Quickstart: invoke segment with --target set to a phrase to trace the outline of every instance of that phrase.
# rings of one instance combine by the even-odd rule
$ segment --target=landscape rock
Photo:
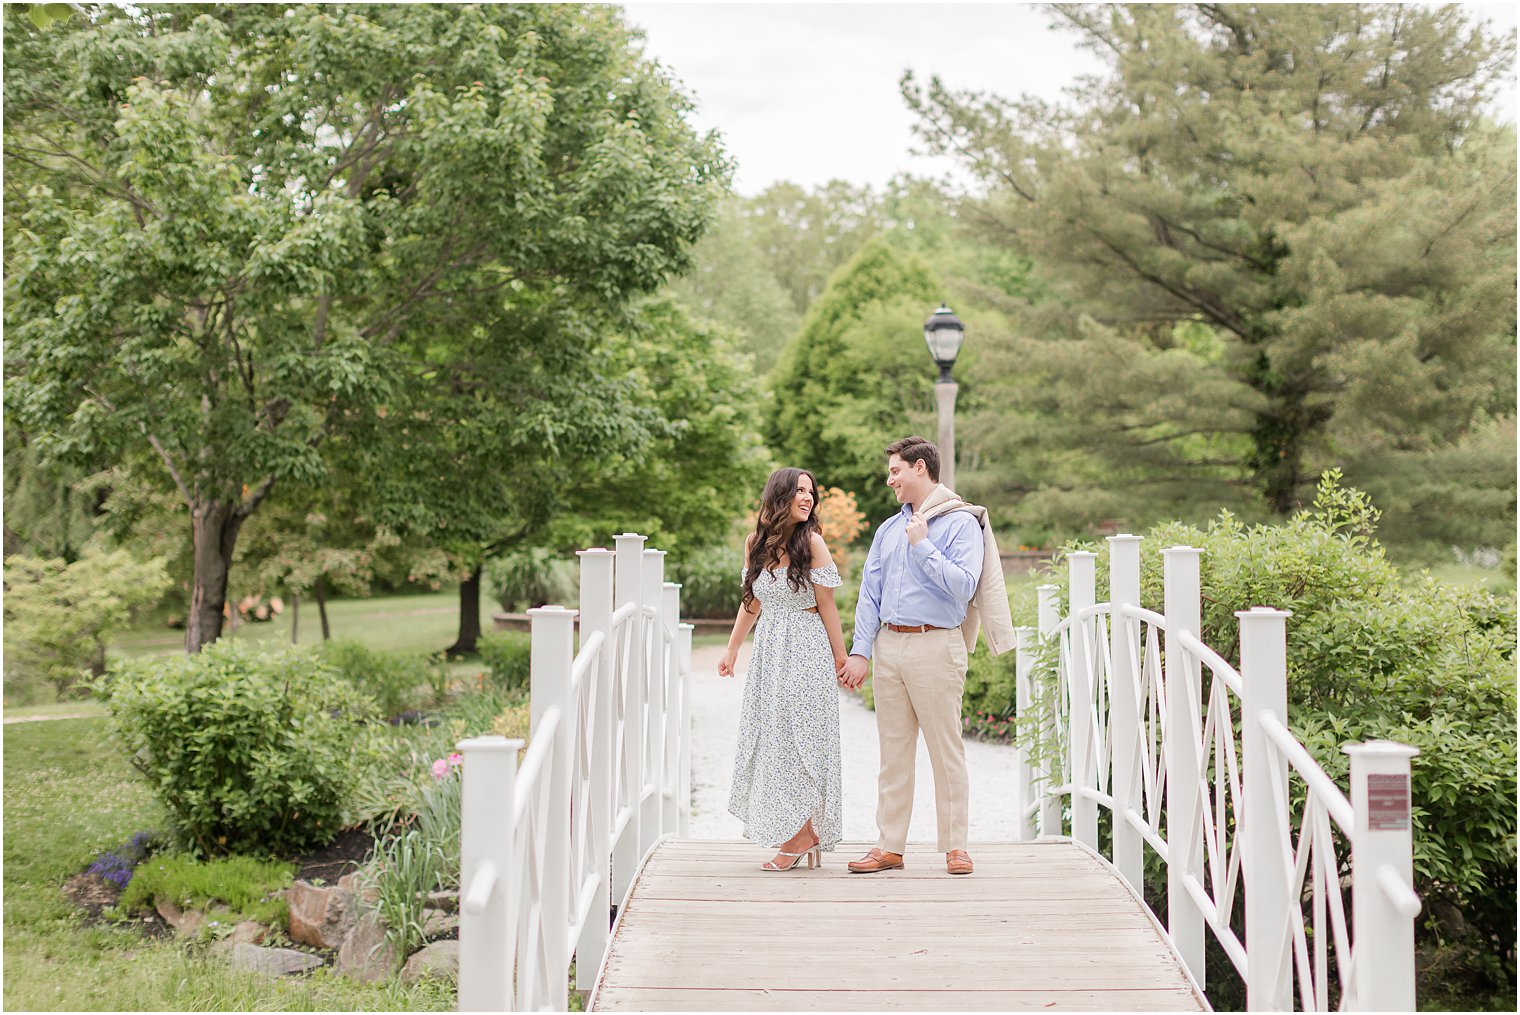
[[[357,919],[356,897],[352,891],[344,887],[319,887],[304,881],[295,881],[287,895],[289,910],[289,932],[292,940],[322,948],[333,949],[339,948],[352,929]]]
[[[206,914],[196,910],[183,910],[170,900],[155,900],[155,910],[162,919],[179,934],[186,937],[194,937],[199,935],[206,925]]]
[[[378,890],[372,886],[363,884],[357,871],[343,875],[337,882],[338,887],[359,895],[366,904],[374,904],[378,899]]]
[[[336,965],[337,971],[352,978],[372,982],[388,979],[398,966],[398,957],[394,946],[386,936],[384,927],[377,914],[370,910],[361,916],[339,948]]]
[[[269,934],[269,928],[256,921],[242,921],[234,926],[233,930],[224,940],[233,944],[245,943],[250,944],[261,944]]]
[[[292,949],[270,948],[244,942],[239,942],[232,945],[230,961],[232,968],[274,977],[292,975],[309,971],[325,964],[320,957]]]
[[[428,894],[428,899],[426,904],[428,908],[450,913],[457,913],[459,909],[460,894],[458,890],[434,891]]]
[[[459,942],[454,940],[435,942],[426,946],[408,959],[401,973],[401,979],[404,983],[413,984],[428,976],[442,977],[457,981],[459,960]]]
[[[430,908],[425,911],[423,930],[423,937],[429,940],[453,935],[457,931],[459,924],[459,918],[458,914]]]

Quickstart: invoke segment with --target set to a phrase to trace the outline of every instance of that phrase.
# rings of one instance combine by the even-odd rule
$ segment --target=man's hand
[[[869,662],[865,657],[858,655],[851,655],[845,662],[840,679],[843,686],[850,690],[856,690],[863,684],[869,673]]]
[[[910,544],[915,545],[928,536],[928,523],[916,510],[907,522],[905,532]]]

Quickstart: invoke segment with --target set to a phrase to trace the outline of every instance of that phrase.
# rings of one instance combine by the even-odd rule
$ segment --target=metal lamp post
[[[963,343],[965,331],[963,324],[943,302],[924,324],[924,337],[932,358],[941,372],[934,385],[938,410],[938,444],[941,456],[940,482],[953,490],[955,482],[954,413],[958,385],[952,380],[951,371]]]

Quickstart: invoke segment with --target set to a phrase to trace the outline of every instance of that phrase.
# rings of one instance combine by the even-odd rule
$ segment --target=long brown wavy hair
[[[755,601],[753,586],[756,576],[779,565],[783,551],[787,557],[787,581],[793,591],[798,593],[809,578],[811,563],[811,535],[822,530],[817,518],[818,484],[812,473],[803,469],[789,467],[776,470],[768,479],[761,497],[755,532],[748,553],[742,591],[742,604],[747,607]],[[799,480],[804,475],[811,481],[814,494],[814,503],[806,521],[793,525],[789,517]]]

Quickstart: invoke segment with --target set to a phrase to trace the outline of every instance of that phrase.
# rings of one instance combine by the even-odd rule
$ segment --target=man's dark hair
[[[887,446],[885,453],[889,459],[894,454],[911,466],[915,462],[924,461],[929,478],[935,482],[939,482],[940,466],[940,456],[937,446],[923,437],[914,435],[900,439]]]

